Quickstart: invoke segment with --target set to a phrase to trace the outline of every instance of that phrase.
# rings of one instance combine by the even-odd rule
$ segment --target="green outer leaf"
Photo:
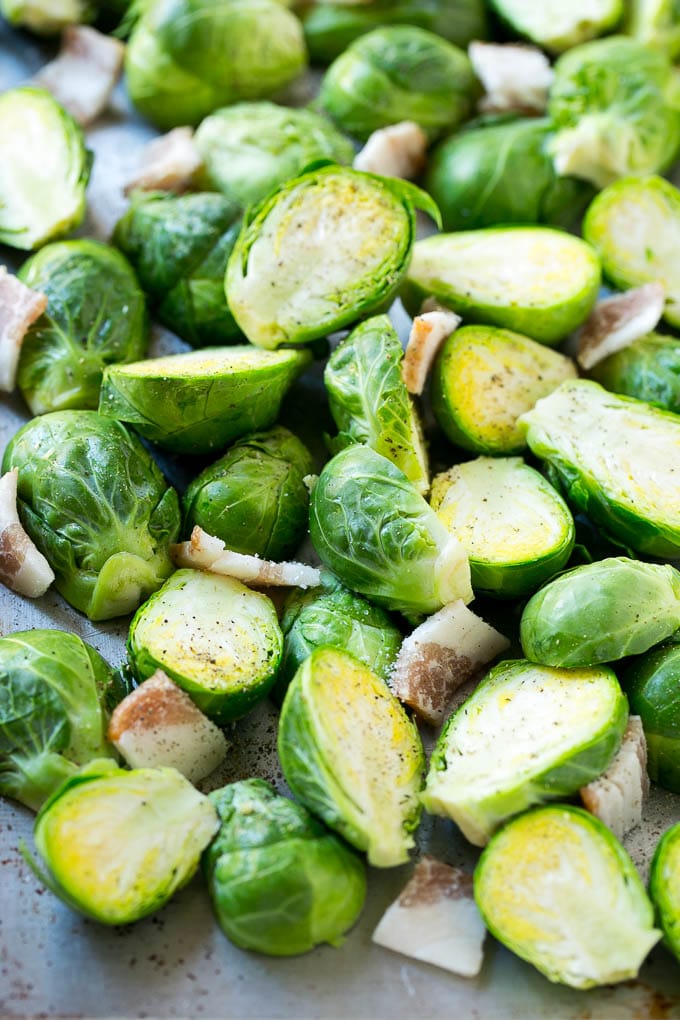
[[[647,766],[650,777],[664,788],[680,793],[680,646],[673,645],[647,653],[633,662],[623,675],[622,682],[628,696],[632,713],[640,716],[647,741],[648,762]]]
[[[680,54],[680,21],[677,0],[629,0],[626,33],[642,42],[662,50],[674,61]]]
[[[40,35],[57,34],[70,25],[82,24],[92,20],[94,13],[93,4],[85,0],[70,0],[56,4],[51,0],[0,0],[0,11],[10,24],[25,28]]]
[[[599,362],[588,372],[588,376],[598,382],[609,391],[635,398],[680,415],[680,339],[652,332]]]
[[[649,892],[656,909],[657,920],[663,930],[666,944],[676,957],[680,960],[680,824],[676,824],[667,830],[658,843],[650,869]]]

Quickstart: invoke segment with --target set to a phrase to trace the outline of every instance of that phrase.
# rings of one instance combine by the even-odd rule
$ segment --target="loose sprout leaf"
[[[641,824],[643,803],[649,791],[649,779],[647,775],[647,748],[641,720],[638,716],[630,716],[622,743],[612,762],[603,774],[580,790],[580,796],[585,808],[602,821],[620,841],[632,829]]]
[[[577,360],[582,369],[589,370],[609,356],[626,347],[655,329],[664,311],[664,291],[661,283],[653,282],[600,301],[594,308],[579,334]]]
[[[17,367],[24,338],[31,325],[40,317],[47,307],[47,296],[32,289],[8,272],[5,266],[0,266],[0,390],[10,392],[14,389]]]

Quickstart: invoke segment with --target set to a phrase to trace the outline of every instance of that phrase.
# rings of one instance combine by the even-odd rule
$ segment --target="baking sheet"
[[[410,876],[410,867],[370,872],[368,898],[362,918],[339,949],[323,947],[296,959],[273,959],[243,952],[229,943],[214,923],[207,895],[198,878],[180,892],[166,908],[134,926],[109,929],[77,916],[40,885],[20,856],[19,843],[30,840],[33,814],[6,801],[0,802],[0,1017],[93,1017],[364,1018],[456,1017],[462,1020],[567,1020],[635,1020],[680,1018],[680,967],[661,946],[653,951],[638,980],[585,993],[553,985],[488,937],[483,970],[477,979],[462,979],[372,945],[370,937],[376,923]],[[111,114],[87,134],[96,155],[86,223],[80,233],[105,239],[125,205],[120,185],[134,168],[140,148],[154,132],[132,115],[121,89],[114,96]],[[127,621],[94,625],[68,607],[55,592],[31,603],[0,587],[0,635],[35,626],[74,630],[115,664],[123,660]],[[277,712],[267,702],[233,728],[233,750],[212,785],[257,775],[283,786],[275,750]],[[631,834],[626,844],[644,876],[660,834],[680,817],[680,798],[655,789],[645,810],[645,825]],[[33,39],[0,26],[0,91],[23,81],[42,64],[45,51]],[[448,820],[424,818],[418,846],[451,864],[473,868],[477,855]],[[0,452],[27,416],[20,399],[0,396]],[[154,334],[154,354],[173,348],[176,342],[160,329]],[[0,250],[0,261],[12,262],[11,252]]]

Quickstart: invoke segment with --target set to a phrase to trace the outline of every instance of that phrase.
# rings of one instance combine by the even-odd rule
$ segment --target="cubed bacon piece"
[[[418,395],[422,394],[427,378],[439,350],[444,341],[455,331],[462,320],[455,312],[444,308],[423,313],[414,319],[401,368],[403,380],[410,393]]]
[[[5,266],[0,266],[0,391],[11,392],[15,386],[17,367],[23,340],[32,323],[37,320],[47,307],[47,298],[44,294],[34,291],[8,272]]]
[[[647,772],[647,753],[646,740],[640,717],[631,715],[619,750],[606,772],[581,790],[580,795],[585,808],[597,817],[620,839],[627,833],[641,823],[643,803],[649,791],[649,780]]]
[[[190,190],[197,172],[203,163],[193,141],[193,130],[189,127],[178,127],[150,142],[142,151],[139,171],[125,186],[125,193],[129,194],[136,190],[150,191],[163,190],[179,194]]]
[[[55,576],[47,560],[39,551],[24,530],[17,513],[17,492],[18,470],[15,468],[0,477],[0,582],[19,594],[32,598],[38,597],[44,594],[54,580]]]
[[[478,106],[484,112],[497,112],[512,111],[530,113],[544,112],[547,104],[548,92],[554,75],[548,59],[539,48],[524,45],[472,42],[467,50],[476,75],[484,89],[485,95]]]
[[[417,123],[405,121],[373,132],[362,149],[356,156],[353,164],[355,169],[383,176],[410,180],[416,177],[424,167],[426,159],[427,136]]]
[[[74,25],[66,28],[63,34],[61,50],[57,58],[44,66],[34,79],[35,83],[48,90],[61,105],[83,126],[91,124],[104,111],[122,70],[125,48],[123,43],[112,36],[103,34],[88,26]]]
[[[190,541],[171,546],[171,553],[177,566],[204,570],[233,577],[245,583],[263,587],[272,586],[294,586],[303,588],[318,587],[321,583],[321,574],[319,570],[305,564],[294,562],[286,562],[278,563],[226,549],[224,542],[205,532],[198,526],[194,526]]]
[[[579,333],[577,360],[582,369],[588,370],[604,359],[629,345],[655,329],[664,311],[665,298],[663,286],[657,282],[652,282],[602,300],[595,307]]]

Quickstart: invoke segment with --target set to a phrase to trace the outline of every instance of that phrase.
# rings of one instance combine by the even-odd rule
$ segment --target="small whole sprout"
[[[606,358],[591,369],[587,375],[612,392],[631,397],[680,415],[680,340],[673,336],[652,332]]]
[[[640,716],[646,737],[649,777],[665,789],[680,793],[680,712],[677,707],[680,694],[680,644],[671,644],[664,647],[651,650],[637,659],[626,669],[621,678],[622,684],[628,696],[632,712]]]

